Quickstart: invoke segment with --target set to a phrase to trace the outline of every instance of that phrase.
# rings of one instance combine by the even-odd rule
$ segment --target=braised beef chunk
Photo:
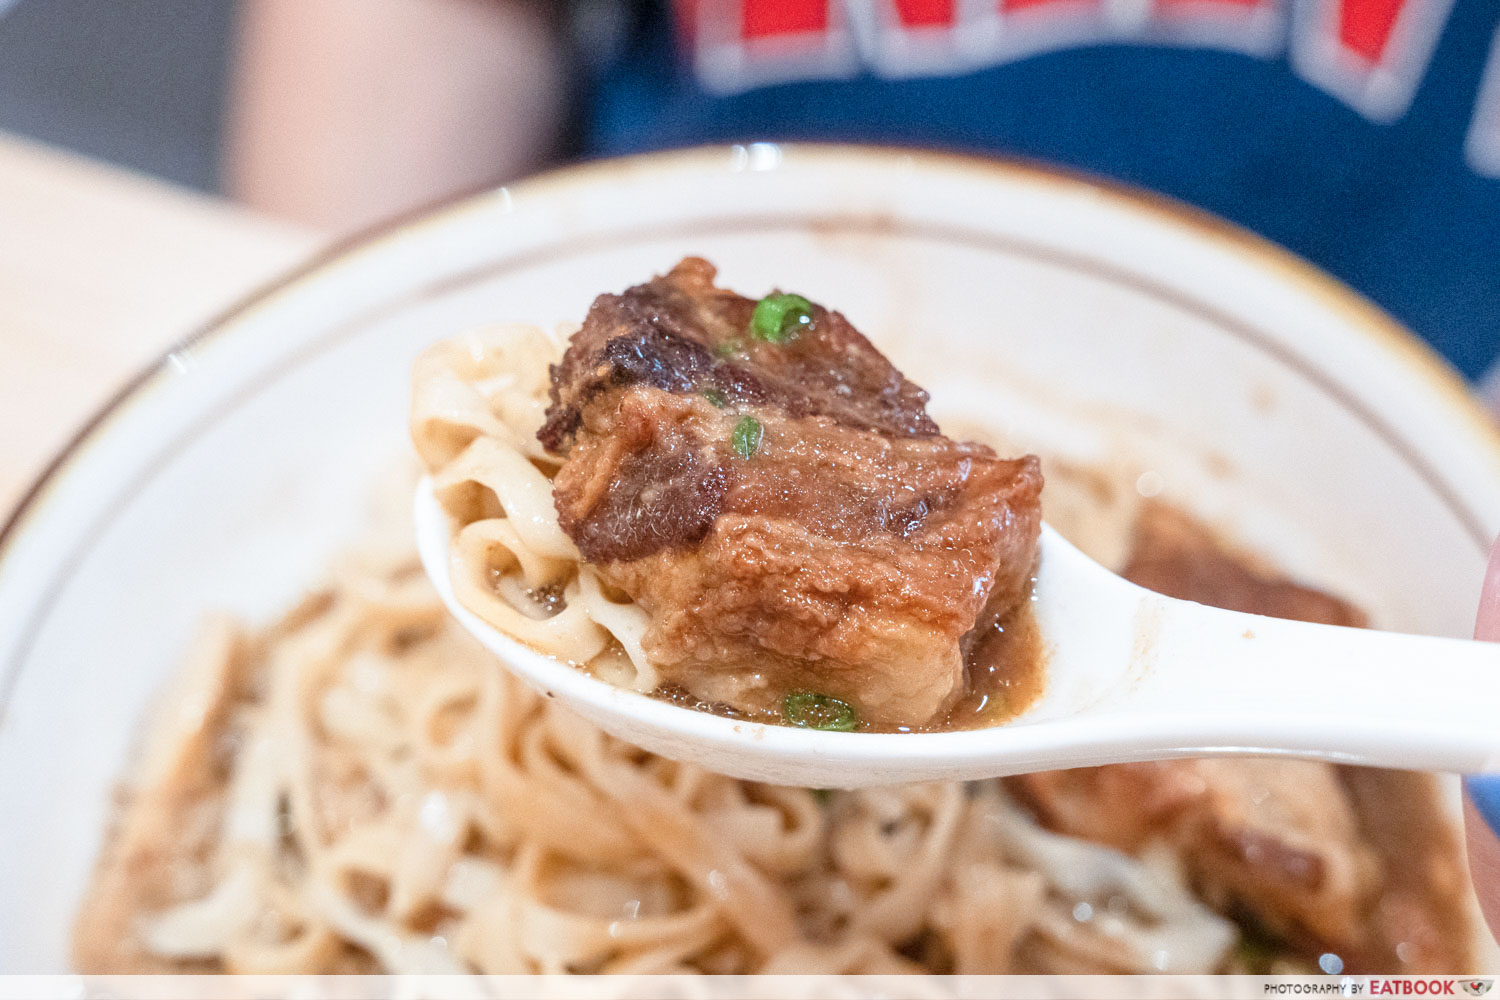
[[[945,439],[925,411],[926,393],[903,377],[844,317],[815,305],[788,337],[768,341],[751,333],[755,302],[713,285],[714,269],[703,260],[687,259],[665,276],[617,295],[600,296],[552,376],[552,404],[539,439],[568,458],[553,482],[560,522],[587,560],[646,609],[650,622],[643,646],[665,680],[698,698],[752,712],[778,712],[787,693],[811,690],[849,702],[865,724],[920,726],[937,720],[963,690],[965,634],[1016,606],[1027,592],[1040,526],[1041,473],[1035,457],[1002,461],[987,447]]]
[[[1134,851],[1158,840],[1177,848],[1199,890],[1209,901],[1312,960],[1327,951],[1339,955],[1349,972],[1435,972],[1466,966],[1470,947],[1458,932],[1464,888],[1459,846],[1443,822],[1433,778],[1303,761],[1218,759],[1158,761],[1034,774],[1009,781],[1049,827]],[[1364,625],[1364,613],[1340,599],[1254,569],[1224,547],[1209,529],[1174,508],[1152,503],[1139,516],[1133,549],[1124,576],[1168,595],[1231,609],[1330,624]]]
[[[1034,774],[1011,780],[1047,825],[1066,833],[1136,851],[1155,841],[1168,843],[1185,862],[1198,891],[1218,909],[1248,914],[1264,931],[1314,956],[1328,950],[1347,958],[1364,942],[1364,913],[1379,884],[1376,854],[1360,835],[1358,821],[1331,765],[1298,761],[1205,759],[1157,761]]]

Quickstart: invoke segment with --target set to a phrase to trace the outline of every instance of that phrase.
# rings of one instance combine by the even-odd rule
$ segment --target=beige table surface
[[[228,203],[0,133],[0,523],[39,471],[76,430],[124,382],[169,345],[249,291],[308,257],[326,240],[318,234],[252,214]]]

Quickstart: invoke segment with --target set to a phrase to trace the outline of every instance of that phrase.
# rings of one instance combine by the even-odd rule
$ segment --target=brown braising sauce
[[[914,730],[920,732],[966,730],[996,726],[1015,718],[1033,705],[1043,692],[1045,669],[1045,646],[1029,596],[1018,607],[988,630],[975,642],[965,662],[965,691],[940,723]]]

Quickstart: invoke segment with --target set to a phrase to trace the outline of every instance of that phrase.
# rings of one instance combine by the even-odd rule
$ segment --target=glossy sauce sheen
[[[1030,708],[1043,693],[1045,672],[1045,647],[1030,599],[1026,599],[1008,615],[994,625],[976,642],[965,660],[965,691],[942,722],[916,731],[945,731],[984,728],[1010,721]]]

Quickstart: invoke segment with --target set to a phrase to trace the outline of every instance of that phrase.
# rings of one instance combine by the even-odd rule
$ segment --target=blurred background
[[[802,140],[892,143],[1036,159],[1163,193],[1221,215],[1309,258],[1394,313],[1485,392],[1500,342],[1500,8],[1494,0],[124,0],[0,0],[0,300],[7,304],[0,342],[0,506],[8,506],[43,461],[126,375],[234,298],[341,237],[416,207],[572,160],[711,142]]]

